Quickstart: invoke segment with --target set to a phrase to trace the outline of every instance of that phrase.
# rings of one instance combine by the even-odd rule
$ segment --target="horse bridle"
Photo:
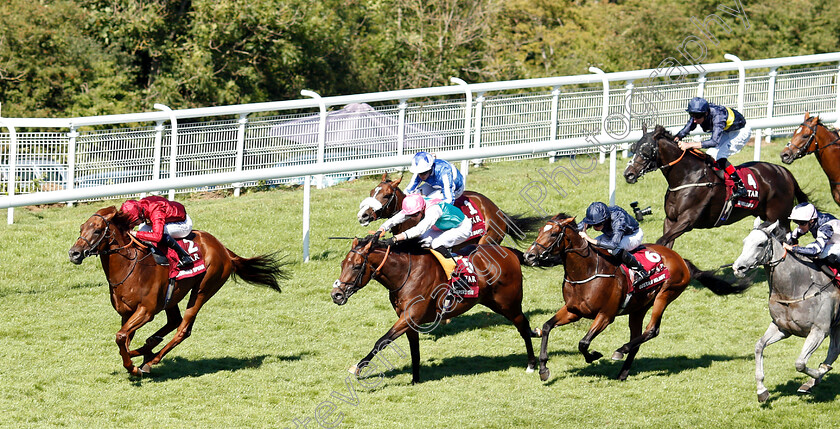
[[[794,146],[792,143],[792,138],[786,145],[787,148],[794,147],[796,148],[793,158],[795,160],[803,157],[813,152],[818,158],[820,149],[818,142],[815,142],[817,132],[816,127],[821,126],[826,127],[818,121],[812,126],[807,124],[807,122],[803,122],[800,126],[809,129],[811,133],[806,143],[801,146]],[[830,143],[825,145],[822,149],[840,143],[840,136]],[[814,150],[809,151],[808,149],[813,142],[814,146]]]
[[[772,269],[777,266],[787,258],[787,250],[785,253],[779,260],[775,261],[772,260],[774,255],[773,244],[773,236],[765,230],[760,228],[754,229],[760,231],[765,235],[767,239],[765,248],[753,264],[745,270],[748,271],[758,267],[760,265],[765,265]]]
[[[541,260],[546,260],[551,255],[553,250],[558,246],[560,241],[565,235],[565,230],[570,227],[568,223],[563,225],[554,241],[547,247],[539,243],[535,240],[532,244],[532,247],[538,247],[544,250],[536,257]],[[568,248],[564,249],[564,253],[575,252],[579,252],[588,247],[588,241],[586,246],[579,248]],[[549,220],[546,225],[561,226],[559,221]]]
[[[92,256],[106,256],[118,252],[131,246],[134,242],[132,241],[125,245],[107,249],[103,251],[98,250],[102,242],[106,237],[110,237],[108,243],[109,246],[117,241],[111,232],[111,222],[98,212],[93,215],[102,219],[105,224],[104,228],[105,230],[93,244],[84,237],[80,235],[78,238],[86,243],[90,247],[82,252],[85,258]],[[125,257],[134,261],[132,267],[128,272],[121,282],[111,283],[110,278],[108,281],[111,288],[122,284],[128,279],[135,269],[139,261],[144,259],[152,254],[151,251],[142,258],[138,258],[138,251],[135,247],[135,253],[133,258]]]
[[[657,168],[661,169],[665,166],[660,166],[657,162],[659,158],[658,153],[659,150],[658,145],[652,136],[650,139],[641,143],[635,152],[641,158],[645,161],[638,173],[638,178],[640,178],[649,172]],[[649,146],[652,148],[650,160],[642,154],[642,150]],[[630,160],[630,162],[635,165],[635,157]]]
[[[396,196],[397,192],[394,190],[391,195],[385,203],[381,205],[381,206],[378,210],[374,210],[373,213],[373,220],[378,220],[380,217],[380,212],[382,212],[396,200]],[[396,208],[395,206],[395,211],[397,211]]]
[[[368,265],[368,258],[370,251],[364,254],[353,248],[350,252],[360,255],[364,258],[358,273],[352,283],[343,281],[337,280],[338,286],[349,285],[349,287],[344,287],[345,298],[349,299],[350,296],[362,288],[362,279],[369,266],[373,271],[370,278],[375,279],[379,274],[381,269],[384,265],[390,253],[390,245],[386,250],[386,254],[379,266],[374,269],[372,264]],[[408,271],[410,274],[411,268],[411,260],[409,257],[409,266]],[[396,290],[400,290],[405,283]]]

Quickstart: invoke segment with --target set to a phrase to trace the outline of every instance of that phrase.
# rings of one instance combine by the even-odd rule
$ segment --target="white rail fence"
[[[467,175],[469,159],[503,157],[530,157],[599,151],[597,146],[634,141],[640,136],[626,128],[638,130],[642,121],[654,121],[671,128],[685,124],[684,106],[690,97],[701,95],[716,103],[737,106],[756,131],[756,140],[771,133],[785,133],[801,122],[803,111],[819,112],[826,121],[835,121],[840,110],[840,53],[745,61],[726,55],[731,62],[684,69],[682,75],[657,69],[607,73],[594,68],[586,75],[474,84],[453,78],[453,86],[321,98],[310,90],[301,93],[309,99],[183,110],[154,105],[158,112],[60,119],[0,118],[0,152],[0,208],[9,208],[8,223],[13,222],[13,207],[141,194],[157,191],[181,192],[233,188],[236,196],[243,185],[309,182],[313,174],[319,186],[353,177],[408,165],[411,154],[421,149],[436,152],[449,160],[462,160],[461,169]],[[304,187],[304,259],[308,258],[309,186]],[[615,154],[613,150],[609,194],[614,199]],[[616,124],[624,130],[609,132],[602,124]],[[630,118],[622,127],[621,118]]]

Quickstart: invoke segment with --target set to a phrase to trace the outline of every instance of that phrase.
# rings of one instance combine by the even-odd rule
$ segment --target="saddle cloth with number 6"
[[[670,278],[670,273],[663,261],[661,255],[651,249],[641,246],[631,251],[631,253],[642,265],[650,274],[649,280],[641,284],[636,288],[632,287],[635,277],[635,273],[623,265],[621,266],[628,278],[630,290],[627,292],[632,292],[649,288],[653,286],[658,286],[666,280]]]
[[[171,247],[167,251],[167,258],[169,262],[169,278],[179,280],[196,276],[206,271],[206,266],[202,256],[199,250],[199,246],[193,241],[195,234],[191,232],[189,235],[181,239],[177,239],[178,244],[188,253],[193,261],[193,265],[186,267],[183,271],[176,268],[179,261],[177,253]]]

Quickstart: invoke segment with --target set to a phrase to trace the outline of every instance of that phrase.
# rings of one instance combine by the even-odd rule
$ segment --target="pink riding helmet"
[[[408,215],[412,215],[420,212],[424,210],[426,206],[425,200],[422,195],[418,194],[412,194],[405,197],[402,203],[402,210],[403,214]]]

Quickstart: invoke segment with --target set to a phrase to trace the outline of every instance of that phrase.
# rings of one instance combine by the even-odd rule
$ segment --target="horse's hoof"
[[[807,384],[804,384],[798,388],[797,392],[801,394],[810,394],[812,393],[811,388],[811,386],[806,383]]]
[[[762,391],[764,392],[758,393],[758,401],[761,403],[763,403],[767,401],[769,397],[769,392],[766,390]]]
[[[130,375],[137,378],[143,378],[143,372],[139,369],[140,368],[134,367],[130,370],[129,371]]]
[[[532,330],[531,335],[532,338],[537,338],[542,337],[542,331],[540,328],[536,328]]]
[[[603,356],[600,352],[594,351],[585,359],[587,363],[591,363],[603,357]]]
[[[625,355],[621,352],[619,351],[615,351],[611,358],[613,360],[618,361],[623,360]]]
[[[534,372],[535,370],[533,366],[530,365],[526,367],[526,371],[525,372],[529,374]]]
[[[144,363],[139,369],[141,373],[146,374],[150,374],[151,372],[151,365],[148,363]]]
[[[354,375],[354,376],[358,376],[359,372],[358,366],[354,364],[354,365],[349,368],[348,371],[350,373]]]
[[[540,378],[543,382],[547,381],[550,375],[550,371],[546,368],[544,371],[542,370],[539,371]]]

